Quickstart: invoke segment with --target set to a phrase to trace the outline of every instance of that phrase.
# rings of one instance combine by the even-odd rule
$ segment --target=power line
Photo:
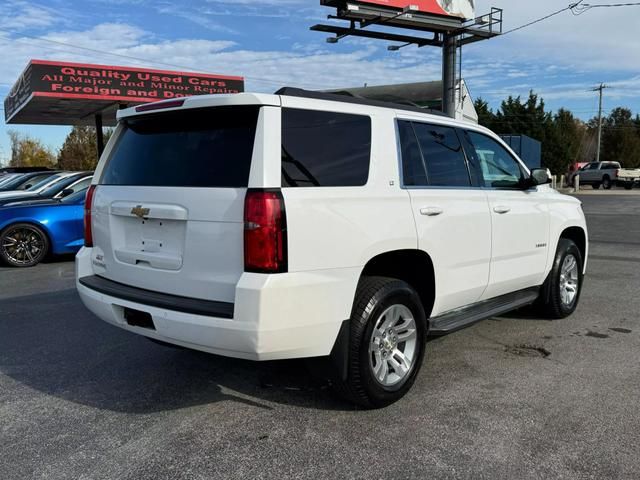
[[[584,0],[578,1],[580,2],[570,4],[566,7],[556,11],[538,19],[532,21],[520,26],[507,31],[503,33],[503,36],[523,29],[541,22],[565,12],[573,9],[579,6]]]
[[[585,4],[583,0],[569,4],[568,6],[520,26],[507,31],[503,33],[503,36],[520,30],[544,21],[567,11],[571,11],[575,16],[580,15],[594,8],[612,8],[619,7],[640,6],[640,2],[619,3],[611,4]]]
[[[636,6],[640,6],[640,2],[632,2],[628,3],[604,4],[586,4],[576,5],[572,10],[573,15],[580,15],[591,9],[596,8],[604,8],[621,7]]]

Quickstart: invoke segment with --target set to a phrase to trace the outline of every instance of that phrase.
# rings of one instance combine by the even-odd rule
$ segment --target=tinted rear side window
[[[456,132],[453,128],[414,122],[413,125],[419,142],[426,167],[429,181],[429,185],[443,187],[466,187],[471,186],[471,182],[464,153]]]
[[[407,121],[398,121],[398,129],[402,156],[403,178],[403,182],[405,186],[428,186],[428,181],[426,171],[420,148],[411,122]]]
[[[368,179],[371,147],[371,118],[366,116],[327,112],[292,109],[283,109],[282,118],[282,187],[315,187],[361,186],[366,184]]]
[[[124,131],[119,138],[107,163],[100,183],[108,185],[164,186],[175,187],[247,187],[253,150],[259,107],[223,107],[175,112],[128,120]]]

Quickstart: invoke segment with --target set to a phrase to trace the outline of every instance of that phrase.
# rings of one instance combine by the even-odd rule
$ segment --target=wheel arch
[[[561,233],[559,238],[563,238],[568,239],[574,242],[577,246],[580,251],[583,260],[583,264],[586,264],[587,254],[587,236],[586,232],[582,227],[578,226],[571,226],[564,229]]]
[[[416,249],[403,249],[381,253],[370,259],[365,265],[360,276],[379,276],[395,278],[407,282],[418,293],[424,309],[426,318],[429,319],[434,305],[436,292],[435,273],[432,259],[426,252]]]
[[[36,227],[42,231],[46,237],[48,245],[46,256],[51,255],[54,251],[54,246],[53,239],[51,231],[47,227],[47,226],[37,221],[32,218],[25,218],[21,219],[19,218],[17,219],[13,219],[10,221],[6,222],[0,226],[0,237],[4,232],[4,231],[14,225],[21,224],[28,224]]]

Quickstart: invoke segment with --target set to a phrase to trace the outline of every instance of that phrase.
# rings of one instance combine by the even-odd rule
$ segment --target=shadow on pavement
[[[58,292],[0,300],[0,371],[18,382],[43,393],[88,406],[119,412],[143,414],[177,409],[223,401],[233,401],[268,409],[272,408],[271,402],[328,410],[350,410],[354,407],[334,397],[326,385],[311,378],[302,361],[289,361],[260,363],[226,358],[189,350],[161,346],[102,322],[84,308],[75,289]]]

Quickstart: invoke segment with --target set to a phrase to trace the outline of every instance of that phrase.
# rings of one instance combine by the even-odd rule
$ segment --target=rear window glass
[[[324,187],[363,186],[368,181],[371,146],[371,119],[367,116],[318,111],[291,109],[283,109],[282,120],[282,187]]]
[[[411,122],[407,121],[398,121],[398,128],[400,139],[402,158],[403,174],[404,186],[426,186],[429,184],[426,173],[426,170],[420,148]]]
[[[107,185],[125,185],[181,187],[247,187],[249,178],[259,107],[254,106],[244,107],[235,106],[183,111],[141,117],[128,120],[107,163],[100,183]]]

